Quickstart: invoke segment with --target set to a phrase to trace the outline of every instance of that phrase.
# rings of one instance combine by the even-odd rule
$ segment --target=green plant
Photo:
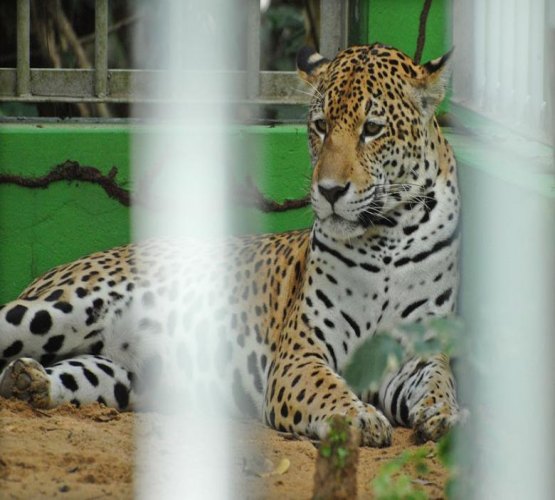
[[[436,451],[437,449],[437,455],[442,464],[449,470],[449,477],[445,486],[445,494],[446,498],[453,498],[455,490],[457,486],[457,457],[455,453],[455,447],[454,442],[455,438],[452,430],[437,443]]]
[[[403,499],[418,500],[424,500],[428,498],[427,494],[416,485],[411,473],[415,474],[419,479],[425,476],[429,473],[429,468],[425,460],[435,453],[429,448],[423,447],[413,451],[405,451],[396,458],[389,461],[381,467],[377,476],[372,482],[374,494],[377,499],[384,500],[399,500]]]
[[[294,71],[296,54],[300,47],[304,44],[305,36],[305,23],[302,6],[301,5],[279,4],[272,4],[268,10],[262,15],[261,32],[262,59],[261,62],[263,68],[271,70]]]
[[[403,360],[415,355],[422,356],[427,356],[443,352],[452,357],[458,350],[458,341],[463,330],[463,325],[460,319],[453,317],[434,318],[420,322],[402,325],[391,330],[379,332],[364,342],[353,354],[345,370],[345,379],[355,391],[360,392],[370,389],[377,390],[380,381],[387,372],[400,366]]]
[[[349,439],[349,421],[346,419],[331,418],[329,421],[330,429],[326,438],[322,443],[319,449],[319,452],[321,456],[327,459],[331,459],[333,465],[335,469],[343,469],[346,464],[346,460],[349,455],[348,443]]]

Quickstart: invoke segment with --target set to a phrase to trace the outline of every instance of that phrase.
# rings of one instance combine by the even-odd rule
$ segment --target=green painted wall
[[[12,185],[0,184],[0,303],[12,299],[35,277],[56,265],[70,261],[82,255],[125,243],[130,240],[130,210],[108,196],[99,186],[85,183],[63,181],[51,184],[47,189],[30,189]],[[118,168],[117,182],[130,189],[130,164],[131,134],[135,133],[140,141],[141,134],[158,133],[143,127],[73,125],[0,125],[0,172],[23,176],[44,176],[53,166],[68,160],[78,161],[82,165],[94,166],[107,174],[114,165]],[[258,127],[236,128],[230,132],[241,153],[230,175],[233,183],[241,185],[247,175],[251,178],[265,196],[280,202],[287,198],[295,199],[305,196],[309,186],[310,170],[304,126]],[[279,213],[262,213],[256,209],[243,207],[239,201],[232,213],[231,219],[235,233],[276,232],[309,226],[312,221],[310,207]]]
[[[369,0],[368,21],[368,27],[369,43],[378,42],[393,46],[410,56],[414,56],[417,44],[419,21],[424,1],[420,0]],[[440,56],[451,48],[451,0],[432,0],[426,26],[426,41],[421,62],[425,62]]]
[[[368,43],[378,42],[395,47],[413,58],[416,52],[420,18],[423,6],[425,0],[368,0]],[[433,0],[427,17],[425,42],[422,54],[421,63],[437,58],[449,51],[452,47],[451,14],[452,0]],[[448,99],[445,99],[438,109],[438,113],[445,113],[448,109]]]
[[[248,176],[266,197],[281,203],[286,199],[298,199],[306,196],[310,188],[311,171],[305,126],[286,125],[277,127],[267,127],[259,126],[244,128],[236,133],[242,157],[238,159],[238,164],[231,175],[240,182]],[[281,212],[265,213],[252,208],[246,209],[239,204],[235,209],[232,218],[235,233],[263,232],[278,232],[307,227],[312,223],[312,217],[310,207]]]
[[[61,183],[56,183],[45,189],[30,189],[9,185],[0,185],[0,302],[13,298],[31,279],[51,267],[95,250],[123,243],[129,240],[128,210],[109,198],[97,186]],[[129,148],[128,133],[125,129],[116,127],[88,127],[57,125],[0,126],[0,172],[26,176],[40,176],[46,174],[51,167],[68,159],[80,161],[83,165],[96,166],[107,173],[113,164],[119,168],[120,183],[128,186],[129,176]]]

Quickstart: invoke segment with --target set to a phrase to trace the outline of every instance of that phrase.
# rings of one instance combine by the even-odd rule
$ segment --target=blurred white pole
[[[545,3],[541,0],[519,1],[474,0],[469,2],[454,2],[454,38],[455,52],[454,100],[528,137],[514,143],[506,138],[519,135],[500,134],[500,127],[493,125],[491,130],[481,126],[474,143],[468,138],[467,147],[477,146],[471,153],[484,152],[478,160],[486,173],[461,166],[464,220],[463,229],[463,311],[471,337],[471,358],[463,385],[471,388],[471,418],[475,432],[469,457],[473,496],[480,499],[551,499],[554,491],[555,385],[554,355],[555,337],[554,307],[555,233],[554,199],[526,186],[527,182],[513,183],[486,172],[503,169],[518,172],[519,179],[537,181],[540,159],[545,157],[545,146],[539,142],[553,139],[546,134],[547,68],[544,56],[546,42]],[[512,155],[504,149],[517,148],[519,154]],[[472,131],[475,124],[465,123]]]
[[[135,133],[133,145],[135,184],[140,199],[134,211],[133,227],[136,240],[163,236],[176,241],[185,240],[182,249],[186,253],[191,239],[210,241],[224,239],[226,232],[226,172],[232,153],[227,142],[226,127],[229,122],[225,104],[231,90],[225,70],[233,67],[235,41],[230,35],[237,10],[235,1],[164,0],[150,5],[153,22],[140,33],[135,48],[135,56],[141,66],[154,63],[162,70],[151,97],[162,102],[152,113],[151,120]],[[177,319],[174,338],[159,336],[155,342],[168,342],[162,353],[164,367],[161,391],[153,399],[154,408],[172,408],[172,415],[149,414],[138,417],[136,495],[142,499],[224,499],[230,496],[229,448],[230,432],[224,419],[214,417],[214,406],[219,417],[226,417],[219,400],[208,383],[217,377],[212,348],[216,343],[214,321],[207,299],[209,291],[221,291],[224,283],[217,283],[218,276],[211,276],[210,285],[206,284],[206,268],[201,265],[189,266],[185,275],[164,261],[148,265],[153,269],[166,265],[166,280],[176,280],[180,289],[194,290],[195,296],[177,305],[163,302],[164,296],[157,297],[157,313],[164,324],[171,312]],[[202,314],[202,328],[186,329],[183,315],[188,304],[197,299],[200,305],[192,314]],[[178,354],[180,345],[187,346],[180,363],[188,371],[172,370],[171,363]],[[225,259],[225,254],[217,250],[210,250],[214,260]],[[190,251],[192,257],[204,257],[204,251],[199,249]],[[191,316],[193,322],[199,318]]]
[[[453,17],[455,58],[458,63],[454,69],[453,100],[534,139],[546,140],[546,126],[549,117],[546,103],[549,90],[548,81],[545,76],[546,48],[545,40],[546,30],[546,9],[553,0],[467,0],[462,2],[453,1]]]
[[[467,188],[473,181],[475,189],[465,196],[466,205],[472,204],[471,213],[465,220],[465,244],[472,257],[465,260],[463,285],[467,299],[464,312],[472,339],[471,362],[472,372],[466,374],[474,379],[471,412],[476,433],[471,458],[476,499],[551,499],[553,490],[553,398],[555,394],[553,366],[553,287],[554,265],[553,200],[481,173],[465,174]]]

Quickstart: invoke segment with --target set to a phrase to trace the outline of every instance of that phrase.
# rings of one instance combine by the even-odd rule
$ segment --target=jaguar
[[[364,446],[389,446],[394,424],[412,428],[421,439],[437,440],[458,421],[460,414],[450,360],[445,354],[412,355],[386,374],[376,390],[357,395],[344,380],[344,370],[353,352],[368,338],[402,324],[449,315],[455,311],[459,276],[459,199],[455,158],[437,122],[435,111],[443,99],[449,76],[448,54],[421,65],[397,49],[380,44],[352,46],[329,60],[310,48],[302,48],[296,57],[299,76],[314,90],[308,113],[308,134],[312,171],[310,193],[315,222],[310,229],[283,233],[229,238],[217,252],[206,248],[185,251],[182,243],[163,241],[136,243],[96,253],[46,272],[0,310],[0,395],[22,399],[37,408],[49,408],[69,402],[78,405],[97,402],[123,411],[147,407],[153,390],[164,390],[171,394],[174,386],[160,387],[160,375],[173,364],[182,380],[202,379],[204,369],[177,331],[184,328],[198,339],[206,362],[215,364],[218,380],[228,387],[233,404],[277,430],[320,438],[326,435],[332,415],[345,415]],[[207,347],[202,341],[208,315],[220,341]],[[202,269],[202,280],[187,278],[192,269]],[[212,380],[205,380],[202,391],[218,390]]]

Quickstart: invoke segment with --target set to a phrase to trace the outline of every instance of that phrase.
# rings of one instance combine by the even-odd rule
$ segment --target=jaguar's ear
[[[326,71],[330,61],[314,50],[313,48],[304,46],[306,47],[301,48],[297,54],[296,63],[299,76],[305,81],[311,84],[315,84],[323,73]]]
[[[451,73],[450,68],[449,59],[454,49],[451,49],[448,53],[436,59],[430,61],[422,65],[423,71],[423,76],[414,80],[413,83],[415,99],[425,118],[430,118],[445,96]]]

